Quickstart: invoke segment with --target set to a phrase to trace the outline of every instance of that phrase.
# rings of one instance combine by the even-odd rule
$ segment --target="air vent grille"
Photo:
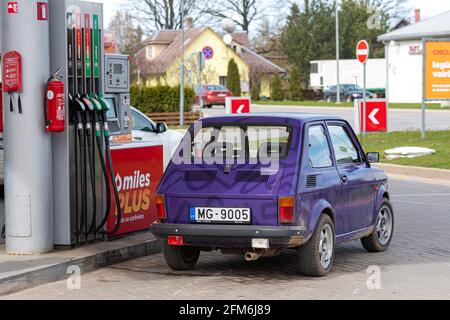
[[[238,171],[236,177],[235,181],[238,182],[261,183],[267,183],[269,180],[270,176],[268,175],[262,175],[260,170],[256,171]]]
[[[311,175],[307,177],[307,188],[316,188],[317,186],[317,175]]]

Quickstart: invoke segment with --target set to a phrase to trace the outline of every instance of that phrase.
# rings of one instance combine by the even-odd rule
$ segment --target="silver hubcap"
[[[328,225],[325,225],[321,231],[320,237],[319,250],[320,262],[323,269],[328,269],[331,263],[333,254],[334,245],[334,241],[333,234],[331,226],[327,224]]]
[[[392,235],[393,226],[393,222],[391,210],[387,207],[385,206],[380,210],[377,221],[377,235],[379,243],[383,246],[387,245]]]

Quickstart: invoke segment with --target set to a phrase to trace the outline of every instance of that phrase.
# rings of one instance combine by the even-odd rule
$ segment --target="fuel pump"
[[[60,66],[67,66],[66,72],[61,72],[62,79],[67,85],[66,89],[68,108],[68,125],[65,133],[53,136],[54,152],[53,159],[56,164],[53,170],[54,182],[54,211],[60,213],[55,218],[55,244],[59,246],[70,246],[82,244],[88,241],[104,239],[113,233],[105,233],[105,225],[111,215],[111,204],[115,202],[118,209],[117,216],[116,230],[119,230],[121,222],[120,201],[115,182],[115,176],[110,149],[110,132],[107,115],[110,105],[104,98],[104,65],[105,61],[102,30],[103,20],[103,4],[74,0],[49,0],[49,11],[53,18],[49,19],[50,31],[51,69]]]

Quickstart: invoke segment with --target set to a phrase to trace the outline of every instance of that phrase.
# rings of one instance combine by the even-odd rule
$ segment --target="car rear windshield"
[[[273,161],[277,159],[282,160],[288,156],[290,143],[292,136],[292,128],[287,126],[259,125],[242,126],[224,125],[223,126],[203,127],[196,135],[193,140],[192,149],[192,154],[195,159],[202,159],[206,161],[213,159],[221,159],[226,158],[227,162],[235,163],[235,161],[257,163],[260,161],[269,159]]]
[[[223,86],[218,85],[216,86],[208,86],[206,87],[208,91],[226,91],[227,89]]]

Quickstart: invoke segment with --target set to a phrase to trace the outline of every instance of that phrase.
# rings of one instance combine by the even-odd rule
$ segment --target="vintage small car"
[[[365,154],[354,132],[348,122],[339,117],[307,114],[262,113],[258,114],[210,117],[199,121],[191,127],[172,160],[159,186],[156,201],[159,221],[154,224],[151,229],[154,235],[163,240],[163,251],[167,264],[174,270],[182,271],[194,268],[202,251],[220,250],[224,253],[242,254],[246,261],[255,261],[262,257],[274,256],[286,249],[295,249],[298,253],[298,271],[304,275],[316,277],[326,276],[331,271],[336,245],[360,239],[364,248],[370,252],[383,252],[389,247],[394,231],[394,213],[388,190],[388,178],[382,170],[372,167],[371,163],[380,161],[378,152]]]

